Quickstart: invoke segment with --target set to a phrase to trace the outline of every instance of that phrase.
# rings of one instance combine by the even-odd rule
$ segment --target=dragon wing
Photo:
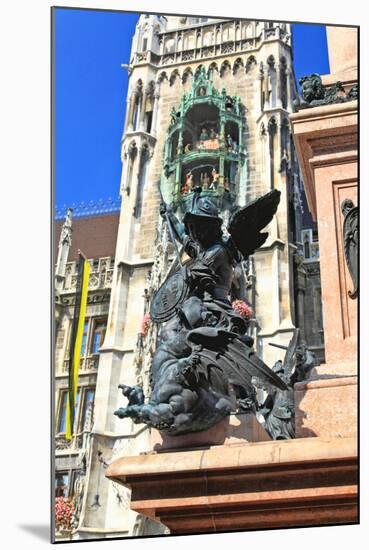
[[[233,214],[230,220],[228,231],[230,234],[233,242],[245,258],[251,254],[265,242],[268,236],[267,232],[261,233],[261,229],[270,223],[277,210],[278,205],[280,201],[280,191],[273,189],[265,195],[253,201]]]
[[[255,353],[250,347],[249,347],[234,333],[220,329],[208,327],[202,327],[189,332],[187,338],[190,345],[194,345],[199,347],[198,355],[201,362],[201,366],[208,374],[208,378],[211,378],[211,370],[215,368],[221,372],[223,381],[225,379],[232,383],[243,387],[247,390],[253,389],[252,378],[256,377],[267,383],[284,390],[288,388],[279,376],[274,373]]]

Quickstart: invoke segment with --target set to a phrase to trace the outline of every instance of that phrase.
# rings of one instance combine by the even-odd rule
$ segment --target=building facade
[[[165,527],[129,509],[129,491],[105,479],[106,465],[117,458],[151,451],[150,429],[116,417],[112,413],[124,402],[117,384],[141,384],[149,392],[150,360],[155,349],[158,327],[152,324],[142,325],[153,293],[160,285],[173,260],[174,250],[159,212],[161,199],[169,203],[180,219],[188,207],[193,186],[199,185],[218,206],[226,223],[233,211],[275,188],[281,192],[281,201],[276,215],[268,227],[269,239],[249,260],[238,265],[233,296],[247,299],[255,313],[250,328],[258,354],[271,367],[281,356],[271,342],[287,346],[296,326],[300,328],[307,343],[324,357],[324,345],[321,315],[318,244],[316,234],[303,217],[303,185],[292,138],[289,119],[297,93],[294,72],[290,25],[285,23],[146,15],[141,15],[133,38],[130,62],[126,67],[129,74],[125,127],[121,144],[122,173],[120,187],[121,203],[114,254],[86,253],[94,268],[90,277],[99,281],[97,288],[90,280],[91,292],[81,368],[81,388],[79,396],[78,433],[88,433],[83,442],[73,441],[74,456],[58,442],[57,476],[61,487],[72,480],[76,469],[80,468],[74,491],[77,503],[73,537],[78,539],[160,534],[167,532]],[[62,300],[57,319],[57,441],[63,441],[63,403],[66,380],[65,365],[68,347],[67,326],[72,316],[73,264],[68,257],[68,238],[61,235],[56,273],[57,299]],[[94,391],[94,418],[87,412]],[[61,233],[68,234],[68,216]],[[94,302],[92,296],[104,296]]]

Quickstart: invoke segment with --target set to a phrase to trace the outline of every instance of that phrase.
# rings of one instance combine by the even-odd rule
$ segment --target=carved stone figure
[[[70,246],[71,245],[72,223],[72,217],[73,209],[69,208],[68,207],[67,212],[67,213],[64,224],[63,224],[60,236],[59,245],[59,247],[65,244],[69,245]]]
[[[201,188],[194,188],[191,208],[186,212],[182,224],[165,203],[161,203],[161,215],[166,219],[171,237],[181,243],[190,260],[184,266],[178,253],[178,268],[164,282],[152,299],[150,311],[151,319],[156,322],[164,322],[152,362],[151,375],[152,392],[149,401],[145,403],[140,389],[123,387],[129,398],[128,406],[117,410],[115,414],[120,418],[131,417],[135,423],[145,423],[173,435],[206,430],[231,413],[240,410],[254,410],[256,399],[255,387],[252,382],[253,378],[282,390],[288,389],[286,383],[257,357],[252,347],[253,339],[247,335],[247,321],[231,306],[230,295],[234,267],[242,256],[247,257],[265,242],[268,234],[260,231],[272,220],[280,199],[280,191],[274,190],[233,214],[228,227],[229,237],[223,237],[221,228],[222,222],[215,205],[207,198],[201,195]]]
[[[358,260],[359,238],[358,215],[358,207],[355,207],[353,201],[349,199],[345,199],[342,203],[341,207],[344,218],[343,231],[344,251],[347,264],[352,280],[354,287],[353,291],[349,290],[348,293],[351,299],[355,299],[358,295]]]
[[[321,78],[319,74],[314,73],[309,76],[305,76],[299,79],[301,90],[302,99],[300,98],[294,101],[294,105],[297,110],[311,107],[331,104],[336,103],[340,103],[357,99],[358,95],[358,85],[356,85],[346,94],[343,86],[341,82],[337,82],[329,87],[324,87]]]

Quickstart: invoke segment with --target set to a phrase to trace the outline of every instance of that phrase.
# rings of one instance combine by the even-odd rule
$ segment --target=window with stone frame
[[[94,317],[86,318],[84,326],[83,336],[82,337],[81,353],[80,355],[82,359],[97,354],[99,349],[103,343],[105,336],[107,325],[107,316],[103,317]]]
[[[105,318],[103,319],[93,319],[91,329],[92,333],[91,340],[90,353],[93,354],[98,353],[99,348],[101,347],[104,341],[107,325],[107,319]]]
[[[55,492],[55,497],[63,497],[65,498],[69,496],[70,483],[69,482],[70,476],[69,472],[56,472],[55,477],[55,486],[54,484]]]
[[[67,404],[68,398],[68,390],[66,389],[60,391],[58,412],[57,417],[57,425],[56,429],[57,433],[66,433]],[[79,403],[80,395],[80,389],[77,390],[74,415],[73,432],[77,431],[76,430],[78,414]]]
[[[75,482],[78,476],[78,471],[71,469],[68,470],[55,472],[55,481],[54,485],[55,497],[73,498],[74,494],[74,490]]]
[[[95,392],[95,387],[85,387],[83,393],[83,407],[81,415],[80,423],[81,431],[88,429],[88,424],[92,422],[94,404]]]
[[[79,434],[84,431],[88,420],[92,419],[95,393],[95,388],[90,386],[82,386],[77,389],[74,418],[73,431],[74,434]],[[66,429],[66,416],[67,408],[68,390],[64,389],[60,391],[59,404],[59,410],[57,416],[57,433],[65,433]]]

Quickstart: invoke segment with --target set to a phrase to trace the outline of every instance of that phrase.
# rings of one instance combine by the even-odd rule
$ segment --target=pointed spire
[[[58,248],[58,254],[55,271],[56,287],[59,291],[63,286],[65,276],[65,272],[66,264],[68,260],[69,251],[72,243],[72,219],[73,209],[68,207],[65,220],[63,225],[61,231]]]

